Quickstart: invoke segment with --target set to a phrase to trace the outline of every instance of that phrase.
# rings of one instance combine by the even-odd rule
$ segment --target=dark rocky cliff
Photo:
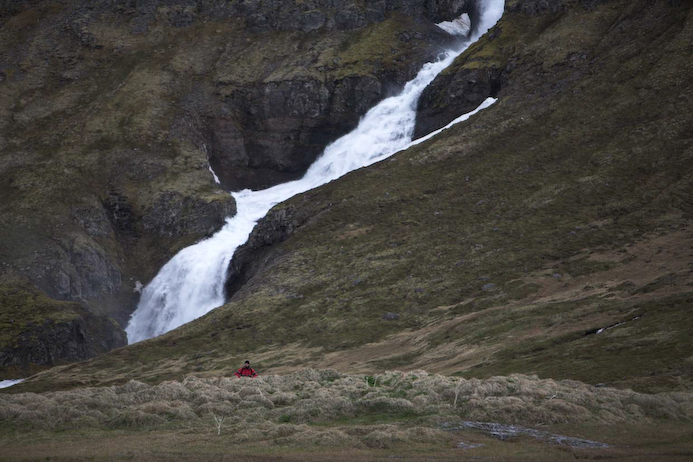
[[[72,1],[58,3],[45,1],[3,1],[0,5],[0,214],[0,264],[5,269],[28,280],[55,300],[76,301],[96,315],[108,315],[124,326],[138,299],[138,291],[176,251],[216,231],[235,210],[234,200],[223,190],[268,186],[300,175],[329,141],[350,130],[369,107],[407,80],[423,63],[452,41],[432,23],[474,10],[470,1],[258,1]],[[208,166],[213,165],[222,181],[222,188],[213,182]]]
[[[91,358],[114,348],[125,346],[127,342],[125,333],[114,320],[106,316],[94,314],[86,307],[74,302],[59,301],[49,298],[25,279],[7,274],[0,274],[0,360],[0,375],[3,379],[26,377],[43,368]]]

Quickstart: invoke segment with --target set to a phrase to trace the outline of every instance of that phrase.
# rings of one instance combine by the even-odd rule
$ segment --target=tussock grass
[[[265,441],[280,445],[388,449],[401,442],[433,443],[444,440],[444,432],[437,427],[441,422],[467,420],[530,424],[590,423],[594,424],[645,423],[661,420],[690,421],[693,417],[693,393],[642,394],[627,390],[594,387],[577,381],[540,379],[535,376],[517,375],[470,380],[427,373],[423,371],[403,372],[393,371],[382,374],[369,381],[360,376],[341,374],[332,370],[305,369],[284,376],[273,375],[251,380],[188,377],[179,382],[169,381],[153,387],[134,380],[122,386],[90,388],[44,393],[0,394],[0,432],[29,432],[37,428],[49,431],[85,428],[105,430],[116,429],[209,428],[210,432],[234,435],[234,441]]]

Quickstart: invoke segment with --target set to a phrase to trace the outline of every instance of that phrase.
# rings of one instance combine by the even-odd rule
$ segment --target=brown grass
[[[640,460],[656,460],[663,453],[674,458],[691,449],[685,433],[693,418],[693,393],[642,394],[627,390],[594,387],[580,382],[547,380],[525,375],[469,380],[417,371],[408,372],[390,371],[374,377],[341,374],[333,370],[304,369],[287,375],[270,375],[251,380],[221,377],[203,378],[189,376],[181,381],[166,381],[154,387],[134,380],[120,386],[40,393],[0,394],[0,460],[32,460],[56,457],[62,460],[122,460],[197,460],[202,456],[220,459],[250,455],[257,460],[387,460],[394,454],[409,460],[455,460],[467,455],[467,450],[456,447],[462,441],[484,444],[469,454],[505,460],[569,460],[575,457],[586,458],[643,456]],[[517,423],[556,430],[564,434],[594,439],[616,445],[611,449],[598,451],[561,447],[525,438],[507,444],[475,430],[460,430],[459,423],[466,420]],[[623,441],[624,430],[604,436],[597,428],[628,428],[675,429],[671,436],[663,432],[658,440],[649,441],[646,450],[623,450],[622,444],[632,445],[637,439]]]
[[[469,380],[430,374],[424,371],[388,372],[367,380],[360,376],[340,374],[332,370],[305,369],[285,376],[273,375],[250,380],[187,377],[182,382],[170,381],[151,386],[133,380],[122,386],[42,393],[0,394],[0,428],[10,432],[57,431],[80,429],[99,429],[214,428],[214,415],[227,418],[222,431],[234,434],[239,441],[278,440],[280,444],[345,445],[352,447],[385,448],[400,441],[433,442],[440,436],[437,426],[441,421],[471,420],[529,424],[534,425],[591,423],[596,424],[645,423],[661,420],[690,421],[693,416],[693,393],[640,394],[632,391],[595,387],[572,380],[557,381],[522,375]],[[354,427],[359,422],[384,424]],[[404,422],[416,422],[415,426],[400,426]],[[334,425],[346,425],[345,430]]]

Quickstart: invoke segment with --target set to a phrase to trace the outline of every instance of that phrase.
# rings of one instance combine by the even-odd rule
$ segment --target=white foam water
[[[220,181],[218,177],[212,168],[211,165],[208,165],[208,168],[210,172],[212,175],[213,179],[216,184],[220,184]]]
[[[233,193],[237,206],[237,215],[226,220],[225,226],[213,236],[183,250],[173,257],[144,289],[139,303],[126,329],[130,344],[160,335],[195,319],[222,305],[225,301],[224,289],[229,263],[236,249],[246,242],[256,223],[274,206],[294,196],[334,180],[353,170],[373,164],[411,146],[430,138],[447,127],[437,131],[420,140],[412,142],[417,102],[425,87],[460,54],[498,21],[503,13],[505,0],[481,0],[482,13],[477,31],[460,49],[443,53],[436,62],[426,63],[416,77],[407,83],[399,95],[385,99],[368,111],[354,130],[328,146],[301,179],[258,191],[245,190]],[[495,101],[490,98],[473,112],[462,116],[448,126],[464,120]]]
[[[464,36],[464,37],[468,36],[471,30],[472,25],[471,20],[468,14],[464,13],[459,17],[451,21],[447,21],[443,22],[437,24],[437,26],[452,35]]]
[[[0,380],[0,389],[4,388],[8,388],[24,381],[26,379],[17,379],[15,380]]]

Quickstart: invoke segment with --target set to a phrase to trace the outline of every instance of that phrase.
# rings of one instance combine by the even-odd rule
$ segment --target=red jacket
[[[246,368],[244,365],[244,367],[237,369],[239,370],[235,373],[236,377],[243,377],[254,378],[258,376],[258,375],[255,371],[255,370],[250,367]]]

